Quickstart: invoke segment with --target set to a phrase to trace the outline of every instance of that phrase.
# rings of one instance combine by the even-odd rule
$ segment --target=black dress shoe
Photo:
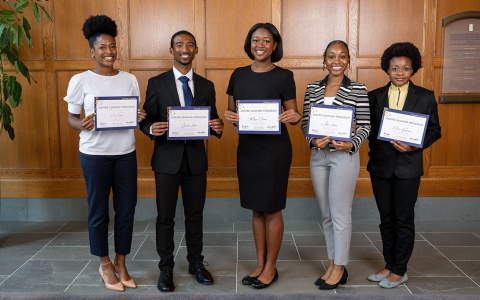
[[[323,277],[319,277],[315,282],[314,284],[318,286],[321,286],[322,283],[326,281],[323,279],[321,278]]]
[[[258,278],[253,281],[251,285],[255,288],[257,289],[261,289],[266,288],[269,286],[278,279],[278,270],[276,270],[276,272],[271,282],[267,284],[264,283],[258,279]]]
[[[202,284],[207,285],[213,284],[214,281],[212,276],[208,270],[205,267],[202,262],[198,262],[193,264],[189,264],[189,273],[196,276],[197,283],[198,282]]]
[[[175,288],[175,286],[173,282],[173,269],[169,268],[168,268],[161,270],[160,275],[157,286],[158,290],[162,292],[173,292]]]
[[[332,285],[328,284],[324,281],[320,286],[319,289],[322,290],[329,290],[337,288],[339,284],[345,284],[347,280],[348,276],[348,272],[347,271],[345,267],[341,279],[337,283]]]
[[[251,285],[258,277],[259,276],[252,277],[248,275],[244,277],[241,282],[243,286],[244,285]]]

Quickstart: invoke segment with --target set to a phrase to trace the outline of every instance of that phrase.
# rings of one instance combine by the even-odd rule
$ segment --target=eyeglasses
[[[406,68],[408,67],[400,68],[394,67],[389,69],[390,73],[395,74],[397,74],[401,72],[399,71],[403,71],[403,73],[410,73],[412,70],[412,68]]]

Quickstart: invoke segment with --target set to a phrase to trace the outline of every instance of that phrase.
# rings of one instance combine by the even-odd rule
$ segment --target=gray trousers
[[[329,260],[333,260],[336,265],[344,266],[348,264],[352,229],[351,215],[353,196],[359,172],[359,156],[358,152],[351,155],[344,151],[331,151],[326,147],[323,149],[316,149],[312,150],[310,165],[310,169],[312,180],[316,195],[322,214],[322,220],[328,255]]]

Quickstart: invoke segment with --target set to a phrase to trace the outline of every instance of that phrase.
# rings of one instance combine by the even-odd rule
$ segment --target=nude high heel
[[[99,272],[102,278],[102,282],[105,282],[105,284],[106,288],[111,290],[118,291],[124,291],[124,287],[122,283],[123,282],[118,282],[114,284],[110,284],[105,281],[104,276],[103,270],[102,269],[102,265],[100,265],[99,270]],[[107,263],[108,264],[112,262]]]
[[[133,279],[132,278],[129,280],[122,280],[122,279],[119,272],[117,270],[116,263],[115,259],[113,263],[116,272],[119,274],[121,283],[122,283],[124,287],[131,288],[135,288],[137,287]]]

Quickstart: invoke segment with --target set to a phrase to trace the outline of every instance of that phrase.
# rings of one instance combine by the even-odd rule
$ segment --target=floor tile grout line
[[[375,245],[371,239],[370,239],[366,233],[364,233],[364,234],[367,239],[368,240],[369,240],[372,245],[376,250],[382,257],[383,260],[383,255],[380,251]]]
[[[59,229],[58,228],[56,232],[62,232],[60,231],[64,226],[65,228],[65,226],[68,222],[67,220]]]
[[[147,230],[152,222],[149,222],[146,227],[142,233],[146,233]]]
[[[28,259],[25,262],[6,278],[2,281],[2,284],[9,278],[13,275],[21,268],[26,264],[41,251],[57,237],[61,234],[59,233],[54,237],[45,245],[32,256]]]
[[[176,260],[178,253],[181,247],[181,245],[184,239],[185,235],[186,234],[182,234],[181,240],[180,240],[178,248],[174,256],[175,261]]]
[[[403,284],[410,294],[412,294],[414,293],[410,290],[406,284],[406,282],[404,283]]]
[[[235,292],[237,295],[238,291],[238,269],[239,261],[238,256],[239,258],[239,241],[238,232],[237,234],[237,238],[236,255],[236,265],[235,282]]]
[[[476,285],[476,286],[480,288],[480,285],[478,284],[469,276],[461,269],[447,257],[429,241],[427,240],[426,239],[427,243],[428,243],[436,250],[445,258],[453,265],[462,273]],[[423,238],[425,238],[424,236],[420,234]]]
[[[301,255],[300,255],[297,244],[296,243],[295,238],[293,234],[294,233],[291,233],[292,239],[293,242],[298,256],[299,260],[302,261]]]
[[[67,287],[64,291],[64,292],[68,292],[67,291],[73,283],[80,275],[86,268],[89,264],[90,264],[91,260],[89,260],[79,273],[77,275]]]
[[[133,256],[132,258],[132,262],[133,261],[135,257],[138,253],[148,237],[148,235],[146,235],[144,239]]]

